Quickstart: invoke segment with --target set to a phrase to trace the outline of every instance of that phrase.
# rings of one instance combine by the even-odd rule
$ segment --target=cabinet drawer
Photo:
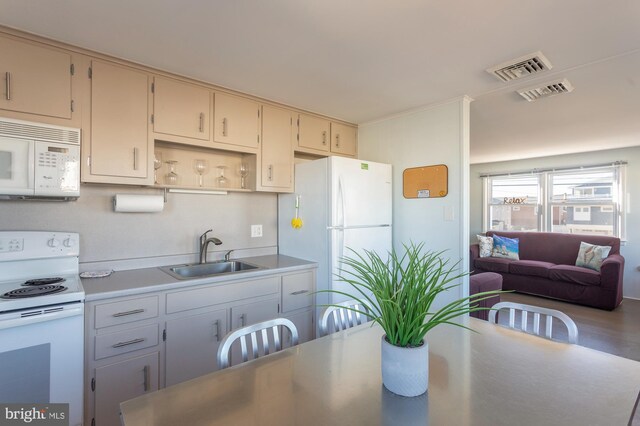
[[[95,337],[95,358],[96,360],[112,356],[158,345],[159,341],[159,328],[157,324],[130,329],[118,332],[100,335]]]
[[[288,275],[284,275],[282,278],[282,311],[286,312],[310,306],[313,304],[313,272],[307,271],[308,272]]]
[[[167,295],[167,313],[172,313],[214,305],[223,303],[227,303],[243,299],[271,294],[279,292],[280,276],[273,276],[255,280],[223,285],[219,285],[204,287],[200,287],[195,289],[173,293]]]
[[[97,329],[110,326],[128,323],[158,316],[159,296],[151,296],[142,298],[132,299],[109,303],[101,304],[95,306],[95,328]]]

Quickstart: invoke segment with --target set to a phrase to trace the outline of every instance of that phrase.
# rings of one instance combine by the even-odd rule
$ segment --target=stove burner
[[[66,281],[64,280],[66,279],[59,277],[47,277],[49,278],[32,279],[27,281],[23,284],[21,285],[26,286],[38,286],[58,283]]]
[[[33,297],[61,292],[67,289],[67,287],[60,285],[43,285],[41,286],[33,286],[22,288],[16,289],[3,294],[0,298],[5,299],[15,299]]]

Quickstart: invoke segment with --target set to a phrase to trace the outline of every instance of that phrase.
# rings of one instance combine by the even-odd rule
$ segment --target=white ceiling
[[[640,144],[638,81],[640,74],[640,2],[629,0],[540,0],[529,2],[502,0],[407,0],[392,2],[385,0],[241,0],[231,1],[209,0],[0,0],[0,23],[51,38],[356,123],[362,123],[402,111],[467,95],[477,99],[472,103],[471,156],[474,163]],[[531,85],[532,80],[506,85],[483,71],[490,66],[540,49],[555,67],[546,75],[568,77],[576,88],[573,93],[532,103],[517,98],[511,90]]]

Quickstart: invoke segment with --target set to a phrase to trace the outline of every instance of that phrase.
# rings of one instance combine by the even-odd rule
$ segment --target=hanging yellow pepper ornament
[[[295,217],[291,220],[291,224],[292,228],[296,229],[300,229],[303,225],[303,221],[299,216],[299,204],[300,196],[296,196],[295,207]]]

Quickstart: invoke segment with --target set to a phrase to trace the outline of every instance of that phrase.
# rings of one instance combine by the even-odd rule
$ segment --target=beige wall
[[[207,229],[213,228],[211,235],[221,239],[224,244],[215,248],[218,252],[234,249],[267,249],[275,252],[277,244],[277,198],[276,194],[256,193],[237,193],[231,192],[227,195],[169,194],[164,211],[160,213],[114,213],[111,200],[116,193],[161,194],[159,190],[122,186],[82,185],[80,198],[75,202],[9,201],[0,202],[0,230],[55,230],[80,233],[80,262],[114,261],[135,258],[142,263],[143,259],[162,256],[195,255],[198,251],[197,237]],[[263,224],[263,238],[250,238],[250,224]]]

